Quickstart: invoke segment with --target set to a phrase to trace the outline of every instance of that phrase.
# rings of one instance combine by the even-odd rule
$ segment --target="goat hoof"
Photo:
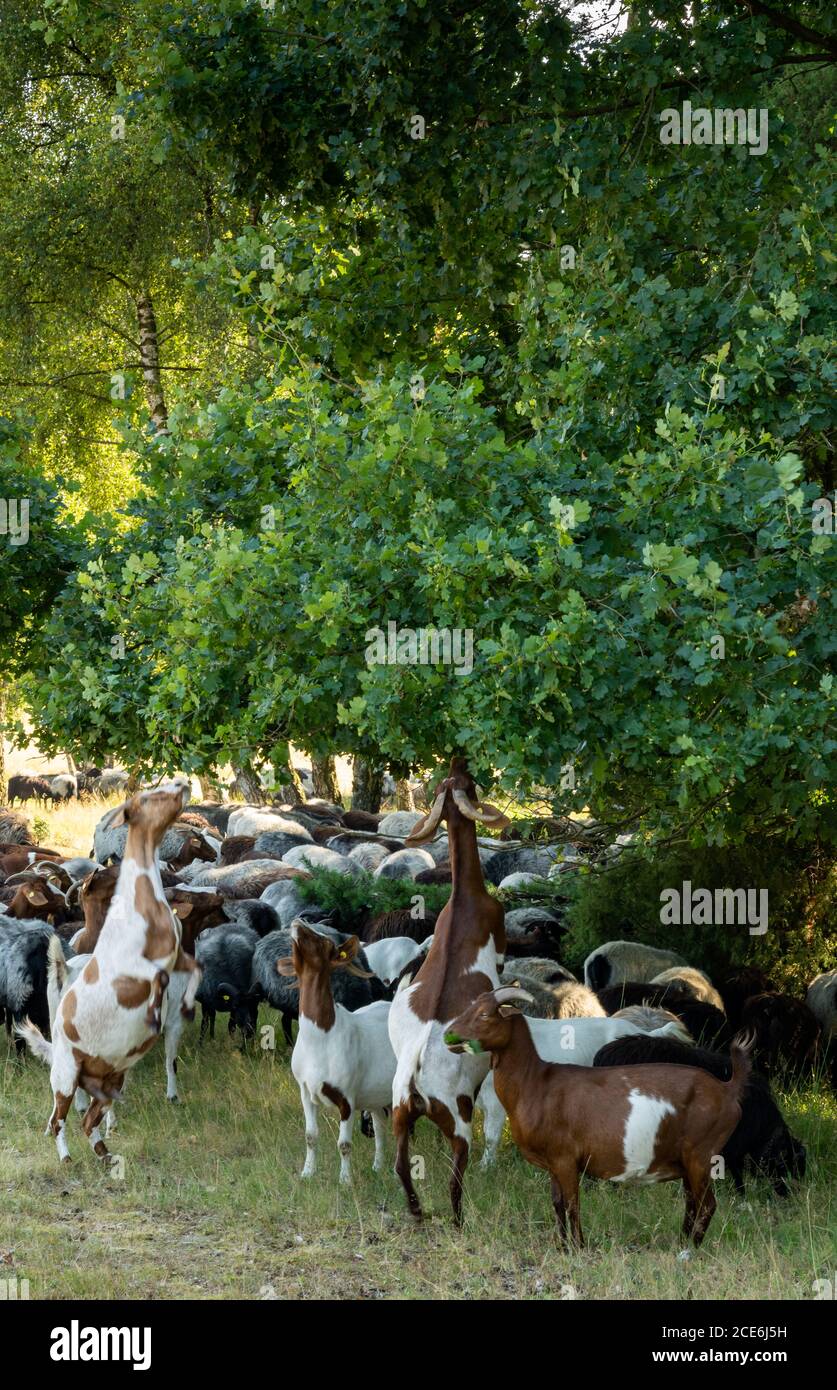
[[[172,1104],[181,1104],[180,1097],[176,1095],[167,1096],[167,1100]]]
[[[683,1249],[678,1254],[677,1258],[679,1262],[687,1262],[691,1260],[693,1252],[688,1249]]]

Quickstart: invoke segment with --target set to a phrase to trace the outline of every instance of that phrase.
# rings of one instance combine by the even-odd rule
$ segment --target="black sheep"
[[[752,1071],[741,1101],[741,1120],[721,1152],[738,1193],[744,1193],[744,1171],[748,1163],[770,1180],[777,1195],[785,1197],[788,1193],[787,1179],[804,1177],[806,1162],[806,1149],[789,1131],[772,1095],[769,1082],[760,1072]],[[732,1072],[730,1058],[723,1054],[688,1045],[671,1038],[635,1035],[614,1040],[600,1049],[594,1059],[594,1066],[631,1066],[639,1064],[675,1064],[702,1068],[722,1080],[728,1080]]]
[[[816,1018],[803,1002],[787,995],[766,992],[750,997],[743,1006],[741,1016],[741,1029],[755,1034],[754,1058],[768,1074],[783,1071],[794,1077],[810,1074],[816,1064],[819,1049],[820,1031]]]
[[[51,926],[41,921],[5,919],[0,927],[0,1011],[5,1011],[7,1031],[11,1032],[12,1024],[21,1022],[27,1017],[47,1036],[49,1032],[49,1013],[47,997],[47,966],[50,941],[56,935]],[[25,1041],[19,1037],[15,1039],[18,1055],[25,1053]]]
[[[195,957],[204,973],[196,996],[202,1007],[200,1038],[202,1042],[208,1027],[210,1038],[214,1038],[216,1012],[229,1012],[229,1033],[238,1027],[245,1042],[254,1036],[257,1029],[259,994],[252,989],[252,968],[254,951],[260,939],[255,929],[231,922],[202,933],[195,943]]]
[[[707,1045],[727,1046],[732,1041],[732,1032],[724,1015],[713,1006],[678,992],[674,983],[667,985],[657,985],[639,982],[627,982],[607,987],[597,992],[597,996],[606,1013],[610,1016],[623,1007],[643,1004],[667,1009],[680,1019],[697,1042]]]

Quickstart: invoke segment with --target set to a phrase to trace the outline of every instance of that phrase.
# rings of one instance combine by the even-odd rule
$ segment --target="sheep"
[[[291,954],[291,938],[289,930],[281,929],[270,933],[260,940],[254,952],[251,988],[272,1007],[281,1013],[283,1034],[289,1045],[293,1040],[291,1025],[293,1020],[298,1018],[299,1001],[297,988],[277,973],[277,962]],[[386,992],[378,979],[362,979],[349,976],[342,972],[333,980],[335,1000],[352,1012],[383,997]],[[367,958],[361,953],[357,958],[359,968],[368,970]],[[341,941],[347,939],[324,928],[320,933]]]
[[[732,1040],[732,1033],[724,1014],[712,1006],[696,1000],[691,996],[678,994],[673,986],[662,986],[639,982],[625,982],[597,992],[600,1002],[608,1015],[612,1016],[623,1007],[633,1005],[644,1005],[664,1008],[675,1014],[684,1024],[693,1038],[705,1046],[727,1047]]]
[[[50,785],[54,801],[67,800],[78,797],[78,780],[74,774],[60,774],[50,778]]]
[[[354,861],[365,871],[372,872],[388,857],[390,852],[382,844],[370,842],[357,844],[349,850],[348,858]]]
[[[379,814],[361,810],[352,809],[343,814],[343,824],[349,829],[370,831],[374,832],[380,829],[380,822],[383,817]]]
[[[395,811],[382,816],[378,823],[377,829],[380,834],[386,836],[392,836],[399,839],[407,837],[418,824],[426,818],[421,812],[409,811]]]
[[[12,845],[34,847],[30,822],[23,814],[7,807],[1,807],[0,812],[0,848],[6,849]]]
[[[390,855],[382,861],[374,872],[376,878],[391,878],[414,879],[417,873],[435,867],[432,857],[425,851],[419,848],[406,848]]]
[[[425,869],[414,875],[414,881],[418,884],[452,884],[452,867],[449,861],[444,861],[439,864],[435,864],[432,869]]]
[[[233,811],[228,820],[226,833],[230,835],[252,835],[258,838],[263,832],[272,831],[292,836],[296,842],[311,841],[310,833],[296,821],[270,810],[260,807],[244,806]]]
[[[605,1012],[595,994],[580,982],[567,982],[553,986],[553,993],[558,1003],[556,1018],[584,1017],[606,1017]]]
[[[269,885],[281,880],[299,876],[299,872],[289,865],[273,859],[260,859],[227,866],[217,866],[204,870],[190,879],[193,886],[211,887],[223,897],[240,898],[258,898]]]
[[[208,1028],[211,1040],[215,1035],[215,1020],[217,1012],[229,1012],[229,1033],[238,1028],[245,1042],[255,1036],[258,1023],[259,992],[252,990],[253,955],[259,940],[257,932],[251,927],[236,922],[225,924],[203,934],[195,943],[195,957],[204,973],[196,997],[202,1008],[200,1038],[202,1043]]]
[[[755,1034],[754,1057],[768,1074],[783,1071],[792,1076],[800,1076],[812,1070],[817,1058],[819,1043],[819,1027],[817,1020],[805,1004],[789,996],[776,993],[762,993],[748,999],[742,1008],[742,1028]]]
[[[538,981],[545,984],[553,986],[565,983],[577,983],[574,976],[563,966],[556,961],[551,959],[531,956],[524,959],[519,968],[523,970],[528,979]],[[506,980],[518,970],[518,961],[507,961],[504,966],[504,973]]]
[[[356,861],[316,844],[300,845],[287,851],[283,856],[283,863],[297,869],[303,870],[315,868],[322,868],[349,875],[359,875],[362,871]]]
[[[428,908],[422,918],[414,918],[412,908],[402,908],[380,914],[360,933],[364,943],[368,944],[391,937],[408,937],[417,942],[421,942],[434,930],[438,913]]]
[[[681,994],[690,994],[699,1001],[710,1004],[721,1012],[725,1012],[723,1000],[720,994],[713,986],[708,976],[702,971],[689,967],[673,967],[653,977],[651,984],[673,984]]]
[[[819,1023],[823,1038],[826,1043],[837,1040],[837,970],[832,970],[816,976],[809,986],[806,995],[806,1005]]]
[[[501,880],[498,886],[500,890],[515,890],[536,883],[540,883],[544,880],[539,875],[529,872],[515,872],[508,875]]]
[[[294,917],[302,914],[305,907],[305,902],[300,892],[296,878],[292,879],[279,880],[271,884],[263,891],[260,900],[265,903],[276,911],[282,928],[288,929]]]
[[[556,914],[549,909],[538,907],[517,908],[506,912],[507,947],[507,956],[520,957],[540,956],[554,948],[556,939],[561,929],[560,921]]]
[[[684,1233],[697,1247],[702,1242],[716,1205],[712,1188],[712,1161],[740,1122],[742,1097],[750,1071],[750,1058],[744,1046],[733,1045],[731,1080],[725,1084],[695,1067],[658,1066],[652,1071],[640,1068],[586,1068],[548,1063],[537,1054],[528,1022],[516,1006],[528,998],[524,990],[501,987],[478,996],[449,1026],[444,1041],[453,1052],[489,1052],[496,1093],[509,1114],[513,1138],[527,1160],[550,1171],[559,1239],[566,1242],[565,1222],[568,1218],[571,1238],[578,1249],[583,1246],[578,1197],[580,1173],[617,1182],[682,1180],[687,1193]],[[565,1027],[613,1021],[587,1019]]]
[[[688,1031],[675,1014],[667,1009],[642,1005],[631,1005],[616,1011],[611,1017],[622,1019],[637,1025],[645,1033],[652,1032],[669,1024],[680,1025],[682,1041],[688,1045],[693,1041]]]
[[[739,1030],[741,1022],[741,1015],[744,1004],[748,998],[756,994],[777,991],[774,983],[760,968],[747,966],[735,971],[728,972],[718,986],[730,1026],[734,1030]]]
[[[98,790],[101,796],[106,797],[127,789],[129,779],[127,773],[118,769],[105,769],[101,774],[98,780]]]
[[[517,848],[499,848],[495,846],[495,851],[484,866],[486,879],[498,887],[503,886],[503,880],[511,875],[523,874],[528,875],[524,882],[547,877],[550,869],[556,861],[557,850],[552,848],[524,846]]]
[[[228,920],[237,925],[253,930],[258,938],[262,938],[272,931],[280,929],[281,921],[276,909],[262,899],[225,899],[224,904],[224,911]]]
[[[315,842],[312,836],[300,826],[296,826],[298,833],[276,830],[267,830],[263,831],[255,837],[252,847],[253,852],[282,859],[290,849],[307,846],[312,846]],[[235,839],[244,838],[236,835]]]
[[[228,836],[222,841],[219,857],[219,866],[225,866],[240,862],[246,854],[253,850],[256,842],[254,836]]]
[[[9,807],[16,801],[24,801],[35,800],[45,804],[56,799],[50,782],[44,777],[16,774],[9,778],[7,793]]]
[[[630,941],[611,941],[597,948],[589,954],[584,963],[584,982],[597,992],[608,986],[629,981],[650,981],[654,975],[672,966],[686,966],[686,961],[674,952],[656,948]]]
[[[744,1195],[744,1168],[749,1164],[769,1178],[778,1196],[788,1195],[788,1178],[802,1178],[805,1174],[806,1152],[804,1146],[791,1134],[774,1100],[768,1079],[753,1069],[741,1098],[741,1119],[721,1151],[737,1192]],[[595,1055],[593,1066],[635,1066],[639,1064],[661,1063],[700,1067],[721,1080],[728,1080],[733,1069],[730,1058],[720,1053],[680,1043],[674,1039],[645,1036],[629,1036],[609,1043]]]
[[[336,1001],[333,992],[342,973],[364,974],[357,962],[363,956],[357,936],[352,936],[339,946],[296,919],[291,928],[291,955],[276,962],[279,975],[298,978],[298,1034],[291,1060],[291,1069],[298,1084],[305,1118],[306,1157],[301,1176],[307,1178],[315,1173],[319,1107],[325,1103],[333,1105],[340,1114],[338,1145],[341,1160],[340,1182],[349,1182],[353,1124],[357,1110],[371,1110],[375,1137],[374,1171],[381,1169],[384,1155],[385,1115],[391,1103],[396,1061],[388,1035],[389,1003],[375,1002],[351,1012]]]
[[[228,822],[233,813],[242,808],[234,803],[202,802],[204,803],[193,803],[191,809],[202,816],[219,832],[223,835],[228,835]]]
[[[47,992],[48,952],[63,949],[50,924],[36,919],[21,921],[9,919],[0,928],[0,1014],[5,1010],[15,1024],[20,1024],[27,1017],[44,1032],[49,1029],[49,1014]],[[25,1044],[19,1034],[16,1039],[16,1049],[19,1056],[25,1052]]]
[[[407,964],[415,960],[423,954],[422,945],[407,937],[391,937],[369,944],[365,944],[364,951],[371,970],[386,985],[391,985],[401,974]],[[429,936],[428,942],[433,939]]]

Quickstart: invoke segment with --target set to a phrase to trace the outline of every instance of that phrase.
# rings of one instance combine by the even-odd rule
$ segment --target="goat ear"
[[[501,1004],[498,1008],[499,1014],[504,1017],[512,1017],[519,1016],[520,1012],[519,1008],[512,1004]]]
[[[127,810],[129,803],[127,800],[114,810],[114,811],[106,826],[108,830],[122,826],[128,823],[128,817]]]
[[[32,905],[37,906],[47,905],[48,900],[38,888],[33,887],[26,890],[25,895],[27,899]]]
[[[292,957],[278,959],[276,966],[277,973],[283,976],[290,977],[296,977],[296,970]]]
[[[194,905],[189,901],[184,903],[176,903],[172,905],[172,911],[182,920],[189,916],[194,909]]]
[[[357,936],[350,937],[337,948],[333,960],[334,966],[347,965],[357,955],[360,949],[360,942]]]

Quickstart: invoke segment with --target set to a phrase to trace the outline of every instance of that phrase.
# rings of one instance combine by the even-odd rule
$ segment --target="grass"
[[[21,1064],[0,1037],[0,1276],[29,1280],[31,1298],[385,1299],[812,1299],[814,1279],[831,1278],[837,1265],[836,1101],[832,1093],[816,1085],[778,1097],[790,1125],[808,1147],[808,1176],[784,1202],[763,1181],[751,1181],[742,1200],[725,1180],[716,1184],[719,1205],[703,1250],[688,1265],[677,1262],[683,1206],[679,1183],[626,1191],[609,1184],[584,1183],[581,1206],[588,1250],[570,1256],[557,1249],[547,1178],[522,1160],[507,1135],[495,1170],[468,1169],[462,1232],[450,1224],[447,1149],[433,1125],[421,1121],[412,1152],[424,1161],[425,1178],[417,1183],[429,1221],[421,1231],[409,1226],[400,1185],[390,1169],[372,1174],[372,1142],[355,1132],[352,1186],[337,1183],[336,1122],[326,1118],[321,1126],[318,1175],[307,1182],[298,1177],[305,1151],[301,1108],[277,1016],[263,1009],[260,1022],[275,1027],[276,1049],[241,1053],[221,1027],[215,1042],[198,1046],[196,1025],[184,1030],[179,1076],[183,1105],[166,1103],[162,1047],[156,1047],[131,1075],[110,1148],[122,1158],[122,1178],[102,1169],[87,1145],[74,1112],[67,1129],[73,1163],[59,1166],[53,1140],[42,1134],[51,1105],[47,1069],[30,1057]],[[80,854],[88,850],[101,806],[60,806],[45,813],[50,844]]]
[[[67,1128],[73,1163],[59,1166],[53,1141],[42,1133],[51,1105],[47,1070],[30,1057],[20,1064],[10,1048],[0,1067],[0,1191],[0,1273],[29,1279],[31,1298],[526,1299],[572,1297],[598,1299],[809,1299],[814,1279],[831,1277],[835,1264],[835,1124],[837,1109],[833,1096],[815,1087],[781,1097],[789,1122],[809,1148],[809,1176],[786,1201],[776,1199],[765,1182],[750,1182],[746,1198],[736,1198],[729,1182],[716,1183],[719,1205],[703,1250],[686,1266],[677,1261],[682,1204],[679,1184],[628,1190],[585,1182],[581,1208],[589,1250],[568,1256],[557,1249],[546,1177],[523,1161],[507,1136],[495,1170],[468,1169],[463,1230],[457,1233],[449,1221],[447,1150],[433,1126],[420,1121],[412,1151],[424,1161],[426,1177],[417,1184],[429,1219],[423,1231],[409,1227],[400,1186],[391,1170],[372,1174],[372,1142],[356,1131],[351,1187],[337,1184],[336,1122],[322,1123],[317,1176],[305,1182],[298,1177],[304,1154],[302,1114],[277,1016],[265,1010],[261,1022],[276,1027],[277,1049],[242,1054],[224,1032],[199,1047],[196,1026],[185,1030],[179,1075],[184,1104],[174,1107],[165,1100],[162,1048],[155,1049],[130,1077],[110,1148],[123,1159],[121,1179],[100,1167],[73,1116]]]

